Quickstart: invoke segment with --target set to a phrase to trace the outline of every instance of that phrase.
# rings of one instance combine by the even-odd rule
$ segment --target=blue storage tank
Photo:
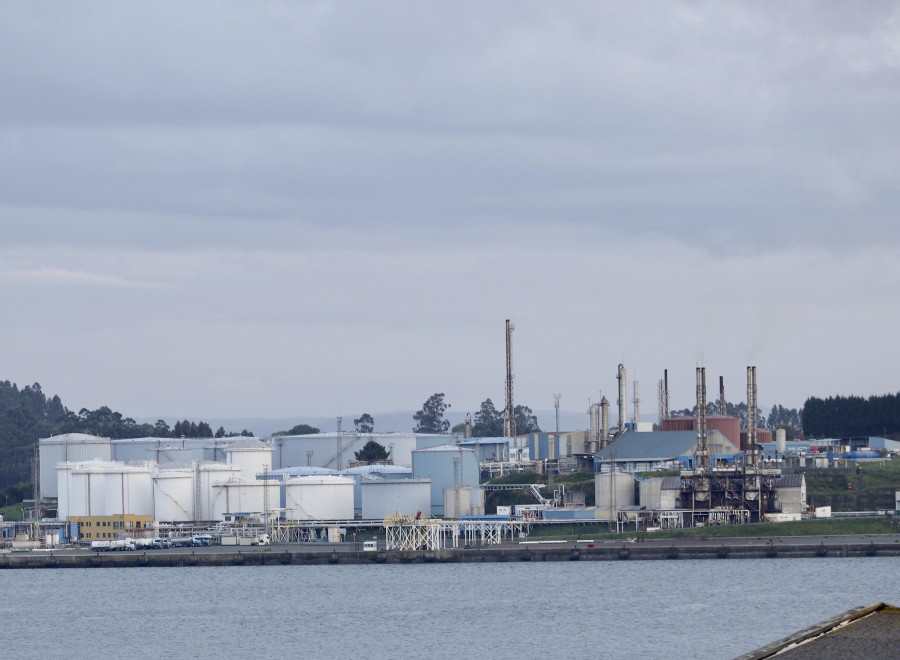
[[[858,450],[856,451],[846,452],[842,455],[844,459],[858,459],[879,458],[880,454],[876,451],[868,451]]]

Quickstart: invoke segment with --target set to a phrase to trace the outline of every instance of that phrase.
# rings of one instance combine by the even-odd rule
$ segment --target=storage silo
[[[367,520],[382,520],[387,516],[393,514],[402,514],[414,516],[418,513],[426,516],[431,507],[431,481],[427,479],[385,479],[369,478],[363,480],[361,484],[362,498],[362,519]]]
[[[326,520],[352,520],[354,516],[354,480],[348,477],[325,475],[290,478],[285,483],[285,519],[293,521]]]
[[[225,447],[226,463],[239,469],[241,474],[241,478],[247,481],[254,481],[257,475],[265,472],[272,468],[273,452],[273,447],[257,439],[245,439],[233,443]]]
[[[77,463],[96,459],[106,461],[110,461],[110,439],[89,434],[75,433],[70,433],[39,439],[40,488],[42,497],[58,498],[58,481],[56,469],[58,463]]]
[[[479,470],[477,458],[474,450],[464,449],[454,445],[443,445],[435,447],[412,451],[413,478],[427,478],[431,480],[431,516],[441,516],[444,512],[443,490],[455,486],[479,486]]]
[[[783,456],[786,452],[786,429],[782,428],[777,428],[775,434],[776,453]]]
[[[194,520],[194,471],[190,465],[176,464],[169,464],[163,469],[159,469],[157,473],[153,478],[153,495],[154,519],[166,522],[186,522]]]

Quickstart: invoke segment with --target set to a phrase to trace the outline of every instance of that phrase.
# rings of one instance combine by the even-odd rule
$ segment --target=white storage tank
[[[361,484],[362,506],[362,519],[367,520],[383,520],[388,514],[402,514],[414,516],[418,513],[427,517],[431,506],[431,481],[427,479],[373,479],[363,479]]]
[[[292,478],[285,482],[285,516],[287,520],[296,521],[323,520],[352,520],[354,516],[354,480],[347,477],[323,475]]]
[[[171,464],[159,470],[153,480],[153,492],[154,520],[169,522],[186,522],[194,520],[194,476],[192,467],[188,465]]]
[[[105,489],[105,515],[115,515],[128,514],[153,516],[153,506],[151,464],[147,462],[141,462],[133,465],[117,465],[106,468]]]
[[[258,474],[262,474],[272,468],[273,454],[273,448],[260,440],[254,439],[245,439],[233,443],[225,448],[226,463],[240,470],[241,478],[247,481],[254,481]]]
[[[212,485],[214,496],[213,520],[224,520],[225,514],[250,513],[263,513],[265,506],[265,490],[268,489],[269,509],[274,510],[279,507],[280,495],[280,484],[273,480],[265,481],[249,481],[233,478],[226,482]]]
[[[783,428],[779,428],[775,430],[775,435],[776,453],[783,457],[786,452],[786,430]]]
[[[222,520],[215,515],[216,510],[224,507],[225,490],[214,487],[233,479],[239,478],[240,472],[239,468],[220,462],[204,462],[195,465],[200,481],[200,510],[193,513],[197,520]],[[224,498],[221,503],[218,498]]]
[[[58,463],[77,463],[96,459],[105,461],[109,461],[111,457],[109,438],[79,433],[70,433],[39,439],[39,451],[40,485],[42,497],[58,497],[58,482],[56,468]]]
[[[97,460],[60,465],[62,469],[58,471],[57,481],[63,481],[63,487],[66,491],[63,513],[58,513],[58,517],[87,516],[103,516],[108,515],[106,501],[106,484],[108,469],[122,466],[107,461]]]
[[[444,518],[457,519],[461,516],[482,516],[485,514],[484,507],[484,491],[479,487],[453,487],[444,489]]]

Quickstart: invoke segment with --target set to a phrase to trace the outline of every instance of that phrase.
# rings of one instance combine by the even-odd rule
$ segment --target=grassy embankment
[[[831,506],[834,511],[856,511],[893,510],[895,503],[895,491],[900,490],[900,457],[892,460],[875,462],[860,462],[858,473],[854,464],[850,470],[835,470],[829,469],[807,470],[806,475],[808,502],[813,506]]]
[[[23,508],[24,504],[20,502],[21,503],[12,504],[4,507],[0,507],[0,516],[2,516],[4,521],[19,521],[23,520]]]

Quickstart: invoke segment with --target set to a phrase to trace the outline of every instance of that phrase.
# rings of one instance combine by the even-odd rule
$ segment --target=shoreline
[[[590,548],[586,542],[507,544],[470,549],[363,551],[359,549],[335,546],[321,547],[294,544],[255,548],[240,547],[224,549],[220,546],[198,549],[120,552],[60,551],[0,553],[0,569],[142,567],[314,565],[343,564],[351,565],[568,561],[639,561],[644,560],[805,558],[900,557],[900,535],[890,535],[884,539],[874,536],[779,538],[685,539],[638,542],[609,541],[596,543]]]

